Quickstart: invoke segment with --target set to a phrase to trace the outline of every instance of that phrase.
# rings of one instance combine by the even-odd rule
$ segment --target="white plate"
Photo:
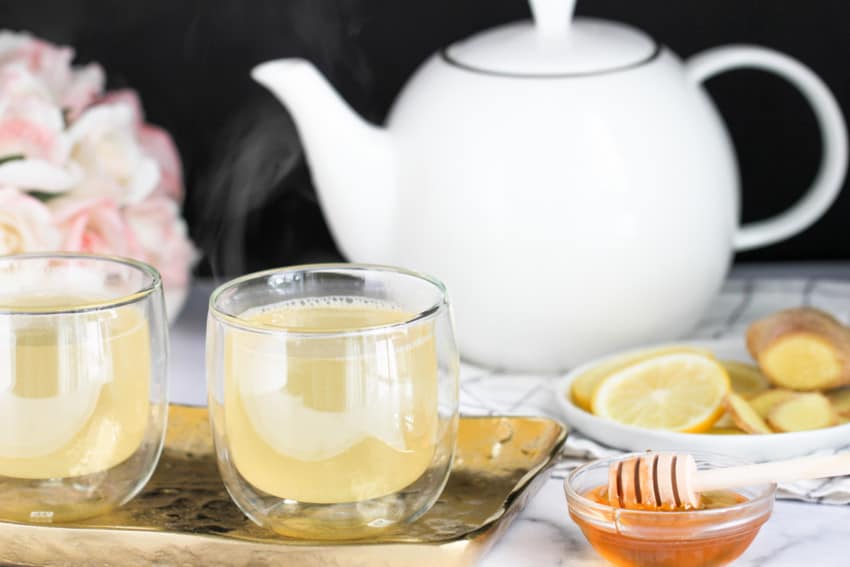
[[[775,460],[805,455],[819,450],[840,448],[850,445],[850,424],[802,432],[761,435],[722,435],[677,433],[643,428],[626,425],[588,413],[574,404],[569,394],[572,382],[578,376],[591,367],[625,353],[618,353],[594,360],[571,371],[556,384],[556,397],[569,425],[586,436],[609,447],[630,451],[658,450],[663,451],[704,451],[725,454],[756,461]],[[692,341],[681,343],[710,349],[720,359],[751,360],[745,349],[742,337],[732,337],[719,341]],[[652,347],[643,347],[637,351]]]

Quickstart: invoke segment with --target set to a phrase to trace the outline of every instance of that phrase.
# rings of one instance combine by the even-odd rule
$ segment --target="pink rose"
[[[27,158],[0,163],[0,186],[16,187],[20,189],[56,193],[68,190],[77,181],[72,168],[66,167],[69,145],[64,132],[64,121],[60,110],[51,100],[43,85],[30,72],[16,63],[0,67],[0,158],[19,156]]]
[[[59,242],[59,234],[49,211],[41,202],[14,188],[0,188],[0,255],[51,250],[55,249]]]
[[[21,154],[27,157],[46,160],[58,164],[63,162],[67,156],[67,144],[63,136],[64,122],[60,108],[52,101],[43,84],[25,68],[19,65],[0,66],[0,157]]]
[[[8,117],[0,117],[0,157],[19,155],[51,161],[57,161],[60,148],[61,131],[53,131],[48,127],[35,121],[29,120],[23,117],[12,116]]]
[[[144,123],[144,113],[141,102],[136,92],[131,89],[120,89],[107,92],[97,100],[97,104],[118,104],[126,106],[131,114],[131,118],[135,128],[138,130]]]
[[[97,64],[90,64],[83,67],[72,67],[71,62],[74,56],[74,50],[68,47],[59,47],[25,33],[2,31],[0,35],[0,65],[17,64],[23,65],[47,87],[55,103],[68,111],[71,118],[75,117],[97,97],[103,90],[105,80],[103,70]]]
[[[62,233],[62,241],[61,248],[66,251],[113,255],[141,258],[142,253],[135,235],[118,206],[108,198],[61,198],[50,203],[50,207],[53,212],[55,220]]]
[[[171,136],[163,129],[148,124],[142,127],[139,133],[139,138],[142,149],[160,165],[160,177],[159,181],[152,194],[166,196],[177,202],[181,202],[183,198],[183,177],[182,166],[178,151]]]
[[[185,288],[189,283],[190,271],[196,257],[196,252],[188,237],[186,227],[176,203],[165,196],[153,196],[144,201],[126,208],[127,221],[138,239],[138,243],[144,255],[140,256],[159,270],[166,288]]]
[[[92,104],[103,91],[105,81],[103,69],[95,64],[90,64],[83,67],[76,68],[72,71],[70,81],[66,83],[59,95],[59,102],[63,109],[67,109],[69,119],[74,120],[79,117],[83,110]]]
[[[182,166],[179,153],[170,135],[164,129],[144,123],[144,114],[140,100],[136,92],[128,89],[107,92],[98,102],[110,104],[118,103],[126,105],[130,108],[140,144],[144,151],[160,165],[160,181],[152,193],[160,195],[166,195],[178,202],[182,201],[183,195],[183,177]]]

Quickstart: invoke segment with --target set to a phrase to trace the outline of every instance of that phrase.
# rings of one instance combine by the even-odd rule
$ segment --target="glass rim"
[[[444,311],[448,304],[447,288],[440,280],[427,274],[395,266],[377,264],[334,262],[296,265],[269,269],[243,275],[228,281],[215,288],[209,298],[209,312],[218,322],[249,332],[267,335],[276,335],[296,338],[319,339],[346,336],[355,336],[380,333],[406,328],[432,318]],[[302,271],[328,271],[337,270],[356,272],[372,272],[396,274],[411,277],[433,286],[439,293],[439,299],[427,308],[402,321],[354,329],[325,331],[294,330],[283,328],[263,327],[250,323],[238,315],[230,314],[219,308],[217,302],[221,295],[231,289],[251,281],[261,279],[271,275]]]
[[[83,260],[115,265],[123,265],[141,272],[149,277],[150,281],[135,292],[110,299],[101,300],[75,307],[63,308],[54,308],[50,307],[36,310],[0,308],[0,315],[21,315],[28,316],[76,314],[101,311],[115,308],[139,302],[162,288],[162,278],[157,269],[145,262],[126,257],[110,255],[55,251],[4,255],[0,255],[0,265],[7,262],[38,260]]]
[[[708,509],[663,511],[627,509],[622,509],[606,504],[602,504],[591,499],[578,492],[573,486],[573,480],[591,468],[604,463],[608,464],[644,455],[644,452],[632,452],[592,461],[576,468],[564,479],[564,489],[566,497],[586,510],[594,510],[598,512],[609,513],[613,511],[620,515],[625,515],[637,518],[654,516],[662,512],[666,517],[683,519],[697,515],[702,518],[716,516],[721,517],[730,513],[752,509],[757,509],[759,506],[774,500],[777,486],[775,483],[762,483],[752,486],[763,487],[757,496],[734,505]],[[752,464],[752,461],[718,453],[702,451],[689,452],[693,457],[709,460],[713,458],[742,465]]]

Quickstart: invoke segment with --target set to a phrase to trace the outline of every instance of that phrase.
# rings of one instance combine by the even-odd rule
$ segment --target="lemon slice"
[[[627,367],[611,375],[598,386],[591,401],[594,414],[622,423],[646,428],[682,432],[701,432],[709,429],[724,411],[723,401],[730,388],[730,381],[726,371],[714,358],[694,353],[678,353],[654,357]]]
[[[590,368],[573,380],[571,387],[572,397],[576,405],[590,412],[594,392],[600,383],[614,373],[636,363],[663,355],[684,352],[701,354],[705,356],[712,356],[710,352],[706,350],[683,345],[672,345],[662,347],[637,351],[616,356]]]

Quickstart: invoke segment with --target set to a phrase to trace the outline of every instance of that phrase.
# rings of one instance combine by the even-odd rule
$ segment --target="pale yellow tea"
[[[288,302],[245,313],[239,318],[255,329],[283,329],[299,333],[298,337],[230,330],[225,347],[225,420],[232,460],[240,474],[256,488],[278,497],[313,503],[356,502],[395,493],[416,481],[430,465],[437,440],[437,366],[432,323],[385,328],[410,319],[412,315],[384,304],[358,299],[333,297]],[[346,336],[344,332],[374,327],[372,332]]]
[[[0,298],[0,310],[17,312],[12,316],[0,316],[0,476],[28,479],[76,477],[104,471],[127,459],[141,444],[146,428],[149,411],[150,345],[148,325],[139,309],[133,305],[56,316],[50,312],[97,302],[91,298],[69,297],[17,296],[13,298]]]

